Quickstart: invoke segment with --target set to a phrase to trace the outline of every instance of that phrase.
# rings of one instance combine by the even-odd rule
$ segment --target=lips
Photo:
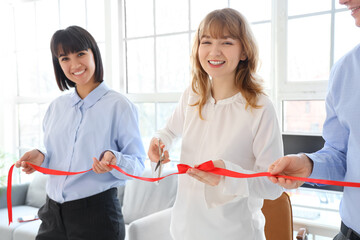
[[[214,68],[218,68],[222,67],[225,63],[225,61],[215,60],[209,60],[208,62],[210,66],[210,67]]]
[[[83,74],[85,72],[85,68],[84,70],[76,72],[73,73],[73,75],[77,76]]]
[[[353,15],[357,13],[359,11],[360,7],[360,6],[356,6],[358,7],[354,7],[348,8],[351,10],[351,14]]]

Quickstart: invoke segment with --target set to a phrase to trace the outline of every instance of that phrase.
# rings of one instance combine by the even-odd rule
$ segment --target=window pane
[[[105,6],[104,1],[94,0],[86,0],[87,14],[87,29],[95,39],[97,42],[101,42],[105,41]]]
[[[127,69],[128,73],[127,75],[128,93],[154,93],[154,82],[155,84],[154,71],[155,66],[154,63],[154,38],[145,38],[147,39],[129,40],[127,43]]]
[[[60,95],[60,91],[57,85],[54,73],[53,66],[51,59],[51,54],[50,49],[44,49],[38,53],[39,55],[39,60],[37,64],[39,69],[38,73],[39,73],[37,86],[34,87],[38,88],[38,90],[40,94],[39,95],[41,96],[48,97]],[[34,96],[34,94],[30,92],[29,96]],[[36,82],[33,83],[36,84]]]
[[[12,99],[14,95],[16,95],[17,90],[16,89],[17,84],[16,83],[17,79],[16,64],[16,55],[13,53],[10,53],[6,54],[1,54],[0,57],[0,63],[1,69],[6,69],[6,71],[2,71],[2,77],[0,81],[2,87],[3,86],[7,86],[2,88],[0,92],[4,98],[5,99]],[[10,104],[9,100],[6,104]],[[2,113],[0,113],[0,117]]]
[[[15,27],[13,20],[14,20],[12,8],[8,4],[3,1],[0,1],[0,29],[2,29],[2,33],[0,39],[0,46],[7,46],[5,47],[1,47],[0,50],[0,55],[3,57],[6,53],[13,52],[15,49],[15,34],[14,36],[15,29],[14,31]]]
[[[188,14],[188,1],[178,1],[160,0],[155,1],[156,9],[156,34],[187,31],[189,23],[188,24],[189,19]]]
[[[40,147],[41,140],[40,139],[40,135],[43,117],[40,111],[39,104],[19,104],[19,125],[20,145],[22,148],[26,148],[31,149]]]
[[[271,36],[271,26],[270,22],[265,24],[258,24],[252,25],[252,28],[256,39],[258,43],[260,60],[259,69],[259,75],[264,79],[264,83],[267,88],[270,88],[271,72],[271,40],[270,42]]]
[[[230,0],[230,7],[235,9],[237,10],[245,16],[249,22],[254,22],[259,21],[270,20],[271,18],[271,9],[272,1],[266,0],[241,1],[237,0]]]
[[[36,1],[36,30],[37,38],[36,38],[38,49],[45,49],[50,52],[50,48],[49,48],[52,35],[59,29],[58,0],[43,0],[41,1]],[[48,61],[51,61],[51,58],[49,58]]]
[[[190,8],[191,16],[191,29],[195,31],[198,27],[202,19],[210,12],[216,9],[219,9],[223,8],[228,7],[228,0],[192,0],[191,3],[191,10]]]
[[[14,6],[15,21],[15,25],[16,45],[17,51],[33,50],[36,45],[36,40],[35,13],[35,7],[34,2],[18,4]]]
[[[60,18],[61,28],[67,28],[68,26],[75,25],[82,26],[80,27],[86,28],[86,17],[85,0],[62,0],[58,2],[60,3]]]
[[[154,34],[154,24],[153,5],[153,1],[149,0],[125,0],[125,6],[126,26],[127,38],[142,36],[148,36]]]
[[[349,11],[344,11],[346,12],[341,12],[336,14],[335,17],[335,28],[334,55],[334,60],[335,62],[359,43],[360,36],[360,32],[358,27],[355,24],[354,18],[351,16]]]
[[[311,0],[288,0],[288,15],[290,16],[304,14],[312,13],[331,10],[332,2],[332,0],[315,0],[317,1]]]
[[[37,69],[38,65],[37,60],[37,52],[33,51],[28,51],[26,52],[22,52],[17,54],[18,77],[18,81],[19,85],[18,86],[19,96],[28,96],[32,97],[40,95],[39,94]]]
[[[182,92],[188,84],[190,79],[189,70],[190,66],[189,64],[190,60],[189,47],[189,34],[181,34],[183,35],[178,35],[162,37],[157,38],[156,42],[157,48],[157,82],[158,92]]]
[[[321,134],[324,122],[326,117],[325,102],[322,100],[314,100],[304,101],[298,100],[300,101],[283,101],[283,110],[284,108],[283,117],[283,123],[284,127],[283,131],[293,133],[302,133]]]
[[[153,103],[136,103],[137,108],[138,106],[139,120],[139,126],[141,135],[145,150],[145,152],[147,152],[151,140],[154,135],[155,131],[155,104]]]
[[[165,127],[167,121],[172,114],[175,109],[177,105],[177,103],[158,103],[157,108],[158,106],[157,115],[157,129],[161,129]],[[173,160],[179,160],[180,158],[181,147],[181,143],[180,139],[177,139],[173,144],[169,153],[170,155],[170,159]]]
[[[158,106],[157,117],[157,129],[161,129],[165,127],[166,124],[168,119],[169,119],[176,107],[178,103],[158,103],[157,108]]]
[[[330,22],[331,24],[330,14],[289,20],[288,25],[288,81],[303,81],[326,80],[328,79],[330,64]]]

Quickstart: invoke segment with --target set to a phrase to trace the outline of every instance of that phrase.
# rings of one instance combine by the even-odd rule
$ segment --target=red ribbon
[[[215,167],[212,161],[208,161],[194,168],[207,172],[209,172],[218,175],[236,178],[246,178],[267,177],[271,176],[301,181],[329,185],[333,185],[349,187],[360,187],[360,183],[356,182],[349,182],[329,180],[308,178],[296,177],[292,176],[276,175],[272,175],[268,172],[264,172],[249,174],[241,173],[232,171],[227,169],[219,168]],[[144,181],[153,182],[161,180],[172,175],[185,174],[187,170],[193,168],[185,164],[177,164],[178,171],[158,178],[151,178],[135,176],[127,173],[119,167],[114,165],[109,166],[113,168],[127,176]],[[55,170],[42,167],[26,162],[37,171],[45,174],[56,175],[75,175],[85,173],[91,171],[91,169],[85,171],[75,172],[71,172]],[[12,207],[11,196],[12,176],[14,165],[10,167],[8,176],[7,199],[8,214],[9,222],[9,226],[12,221]]]

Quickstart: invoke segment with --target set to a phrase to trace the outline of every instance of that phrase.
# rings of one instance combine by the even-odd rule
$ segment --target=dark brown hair
[[[74,53],[85,50],[91,49],[93,53],[95,64],[95,82],[103,82],[103,68],[101,56],[100,51],[97,44],[95,40],[90,33],[86,30],[78,26],[69,26],[68,28],[56,31],[52,37],[50,45],[55,76],[59,89],[62,91],[69,89],[69,87],[75,87],[76,84],[67,78],[64,73],[61,67],[58,58],[61,49],[64,54]]]

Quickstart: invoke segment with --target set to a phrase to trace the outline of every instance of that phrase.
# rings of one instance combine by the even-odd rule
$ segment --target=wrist
[[[313,170],[313,166],[314,164],[312,160],[312,159],[309,158],[306,154],[302,153],[303,154],[299,154],[299,158],[303,161],[304,165],[305,170],[306,168],[306,174],[308,178],[311,174]]]

